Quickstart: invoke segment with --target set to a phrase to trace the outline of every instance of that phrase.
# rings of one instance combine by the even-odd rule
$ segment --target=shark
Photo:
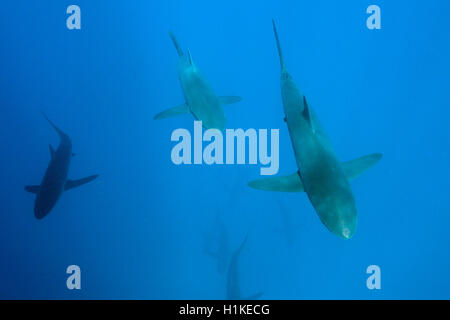
[[[255,189],[280,192],[305,192],[321,221],[330,232],[344,239],[350,239],[354,236],[357,226],[357,210],[354,196],[349,181],[359,176],[383,157],[381,153],[370,154],[348,162],[340,162],[330,141],[315,112],[309,104],[306,98],[298,88],[293,78],[286,67],[275,22],[272,20],[273,30],[279,55],[281,70],[281,90],[282,102],[285,116],[284,120],[287,125],[297,165],[297,171],[287,176],[279,176],[248,182],[249,186]]]
[[[248,237],[248,233],[240,246],[233,254],[229,267],[227,277],[227,300],[256,300],[260,298],[263,294],[263,292],[259,292],[247,297],[243,297],[241,290],[240,283],[239,264],[241,253],[246,244]]]
[[[163,119],[183,114],[192,114],[196,120],[201,121],[203,126],[207,129],[215,128],[222,131],[225,127],[226,120],[223,106],[239,102],[243,99],[238,96],[217,96],[212,87],[205,77],[193,61],[190,50],[187,51],[187,54],[183,52],[173,32],[168,32],[171,38],[179,57],[178,62],[178,73],[179,79],[185,100],[185,103],[161,112],[154,116],[155,120]]]
[[[205,246],[205,253],[215,259],[217,263],[217,271],[222,274],[226,272],[230,258],[231,254],[228,243],[228,233],[225,225],[221,218],[220,213],[218,213],[216,217],[216,228],[212,237],[209,237],[207,242]]]
[[[287,243],[289,247],[293,247],[294,244],[296,239],[296,235],[297,235],[300,228],[300,226],[293,218],[293,217],[284,204],[279,198],[278,201],[280,212],[281,222],[281,226],[280,228],[276,228],[277,231],[281,231],[281,233],[285,235],[287,242]]]
[[[57,203],[63,192],[83,185],[96,179],[99,175],[93,175],[77,180],[67,179],[71,160],[74,155],[72,152],[72,143],[68,135],[65,133],[49,120],[45,114],[43,114],[46,119],[55,130],[60,138],[60,143],[56,151],[51,145],[49,146],[51,158],[50,162],[45,172],[44,176],[40,185],[29,185],[25,186],[25,190],[36,195],[34,210],[35,218],[41,219],[48,215]]]

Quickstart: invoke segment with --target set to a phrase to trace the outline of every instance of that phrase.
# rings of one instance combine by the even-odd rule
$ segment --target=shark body
[[[184,104],[172,108],[159,113],[154,118],[155,120],[162,119],[187,113],[191,113],[196,120],[202,121],[202,125],[208,129],[213,128],[221,130],[225,129],[225,124],[226,120],[223,105],[236,103],[242,100],[239,96],[216,96],[215,92],[210,84],[199,69],[194,63],[189,50],[186,55],[182,50],[174,34],[170,33],[171,38],[177,51],[179,57],[178,66],[178,73],[179,79],[185,100]]]
[[[241,245],[233,254],[229,267],[227,277],[227,300],[256,300],[260,298],[263,294],[263,292],[260,292],[253,295],[247,297],[243,297],[241,290],[240,282],[241,282],[240,278],[239,267],[240,256],[242,251],[246,244],[249,235],[247,235]]]
[[[58,201],[64,191],[75,188],[96,179],[99,175],[94,175],[84,178],[76,180],[71,180],[67,178],[72,156],[73,158],[72,148],[72,144],[69,136],[53,124],[44,114],[45,117],[58,134],[60,138],[60,144],[55,151],[50,144],[50,151],[51,159],[40,185],[29,185],[25,187],[25,190],[36,195],[34,210],[35,218],[41,219],[48,215]]]
[[[225,225],[221,218],[219,212],[216,217],[215,227],[211,235],[207,240],[205,246],[205,253],[212,257],[216,261],[217,265],[217,271],[222,274],[226,272],[228,267],[231,255],[228,242],[228,233]]]
[[[354,235],[357,225],[357,211],[354,197],[350,185],[349,180],[358,176],[381,159],[381,154],[373,154],[348,162],[340,163],[331,142],[313,110],[309,105],[305,97],[297,87],[292,77],[286,69],[276,26],[273,20],[273,27],[280,59],[281,71],[281,93],[286,122],[289,132],[295,156],[298,171],[290,175],[258,180],[250,182],[249,186],[259,190],[289,192],[306,192],[322,223],[333,233],[344,239],[349,239]]]

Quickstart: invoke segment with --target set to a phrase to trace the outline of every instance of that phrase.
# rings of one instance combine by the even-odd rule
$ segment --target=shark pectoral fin
[[[76,180],[67,180],[65,186],[64,190],[66,191],[80,186],[90,182],[94,180],[99,176],[97,175],[93,175],[91,176]]]
[[[263,292],[259,292],[244,299],[242,300],[257,300],[264,294]]]
[[[27,185],[29,186],[25,186],[25,191],[35,194],[37,194],[39,192],[40,188],[40,186],[36,185]]]
[[[382,153],[375,153],[368,155],[364,156],[357,159],[342,163],[343,168],[344,172],[348,179],[353,179],[361,175],[365,171],[377,163],[382,157]]]
[[[184,114],[190,113],[190,109],[188,105],[187,104],[183,104],[166,110],[161,112],[154,116],[154,120],[164,119],[167,118]]]
[[[266,191],[289,192],[304,192],[303,184],[300,177],[297,172],[287,176],[280,176],[252,181],[247,184],[252,188]]]
[[[51,158],[53,158],[55,152],[51,144],[50,143],[49,147]]]
[[[238,102],[242,101],[242,98],[238,96],[219,96],[218,98],[220,103],[223,105],[238,103]]]

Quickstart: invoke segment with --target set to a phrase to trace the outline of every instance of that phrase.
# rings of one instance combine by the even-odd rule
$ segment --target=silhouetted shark
[[[373,154],[348,162],[340,163],[329,139],[321,125],[313,109],[309,106],[305,97],[297,87],[293,79],[286,69],[276,28],[274,21],[272,21],[281,65],[281,91],[286,123],[288,127],[297,164],[298,172],[290,175],[271,178],[250,182],[249,186],[258,189],[271,191],[294,192],[305,191],[324,225],[333,233],[348,240],[355,234],[357,223],[357,212],[354,197],[348,180],[357,177],[380,160],[382,156],[381,154]]]
[[[248,239],[248,235],[247,235],[241,245],[234,253],[232,257],[228,272],[227,283],[227,300],[255,300],[260,298],[263,294],[263,292],[260,292],[253,295],[247,297],[243,297],[241,292],[240,281],[239,266],[239,261],[241,253]]]
[[[181,105],[162,112],[156,115],[153,119],[162,119],[182,114],[191,113],[197,120],[202,121],[202,125],[206,128],[215,128],[220,130],[224,129],[226,120],[222,105],[235,103],[243,100],[239,97],[234,96],[220,97],[216,96],[212,87],[194,63],[189,50],[187,55],[185,55],[178,43],[173,33],[169,34],[176,48],[179,58],[178,71],[179,79],[185,99],[185,103]]]
[[[36,185],[26,186],[25,190],[36,195],[34,210],[35,216],[37,219],[41,219],[49,213],[55,205],[63,192],[82,185],[96,179],[99,175],[94,175],[77,180],[71,180],[67,179],[71,159],[73,155],[72,150],[72,144],[69,136],[55,126],[44,114],[44,116],[58,134],[60,138],[60,144],[55,151],[50,144],[50,149],[51,159],[40,186]]]

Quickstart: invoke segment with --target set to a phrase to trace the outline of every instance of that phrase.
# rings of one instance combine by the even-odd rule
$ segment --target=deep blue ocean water
[[[450,299],[450,175],[449,0],[413,1],[103,1],[17,1],[1,2],[0,9],[0,196],[0,298],[21,299],[226,299],[226,274],[218,274],[215,261],[205,253],[205,246],[216,229],[215,219],[219,214],[226,228],[231,250],[238,249],[248,231],[249,238],[240,259],[241,287],[246,296],[263,290],[263,299]],[[383,152],[383,159],[351,184],[360,216],[356,235],[349,242],[336,237],[323,226],[305,194],[268,193],[248,188],[247,181],[260,178],[258,165],[175,166],[171,160],[171,132],[178,128],[193,129],[193,117],[189,115],[158,121],[152,119],[156,113],[185,102],[177,77],[177,56],[167,32],[172,29],[184,49],[189,48],[195,62],[209,80],[218,95],[241,95],[243,102],[225,107],[228,128],[280,129],[280,175],[297,171],[281,104],[279,62],[270,19],[276,20],[288,69],[318,115],[332,141],[340,159],[348,160],[374,152]],[[48,144],[58,145],[58,137],[42,116],[41,111],[71,136],[74,153],[69,176],[77,179],[97,172],[101,176],[92,183],[64,193],[54,210],[41,221],[33,215],[34,195],[24,192],[24,185],[39,184],[50,159]],[[78,264],[82,272],[82,290],[66,289],[66,266]],[[66,29],[66,7],[74,3],[81,7],[82,30]],[[381,7],[382,30],[368,30],[366,8],[373,3]],[[381,290],[368,290],[366,269],[370,264],[381,267]],[[286,236],[286,220],[295,232]]]

